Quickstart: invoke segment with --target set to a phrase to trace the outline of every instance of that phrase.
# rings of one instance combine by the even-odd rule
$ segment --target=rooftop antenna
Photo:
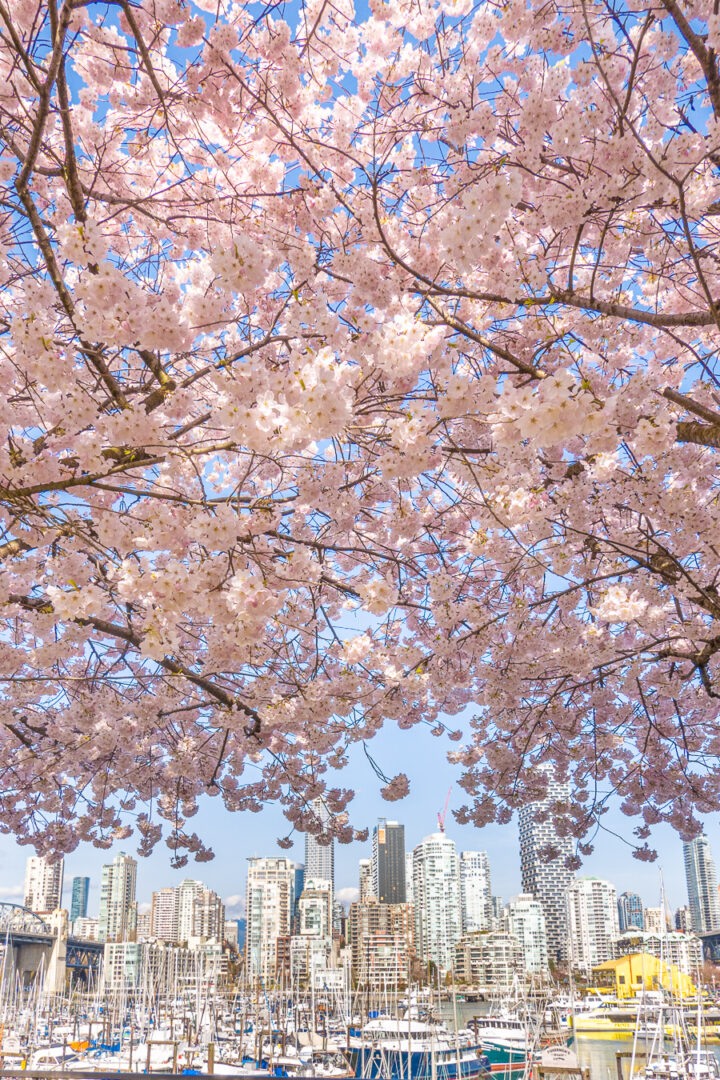
[[[451,788],[449,788],[442,812],[438,812],[437,817],[439,831],[444,834],[445,830],[445,822],[448,809],[451,792]]]

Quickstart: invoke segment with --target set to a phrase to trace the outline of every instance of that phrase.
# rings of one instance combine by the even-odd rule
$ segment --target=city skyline
[[[155,857],[147,860],[130,852],[137,861],[137,889],[138,911],[150,911],[152,892],[200,878],[207,888],[214,889],[227,905],[229,919],[245,915],[244,899],[248,856],[234,861],[234,873],[228,890],[217,880],[227,876],[228,866],[221,855],[214,861],[200,868],[191,863],[179,870],[173,870],[168,863]],[[492,893],[506,903],[512,898],[523,894],[517,827],[515,823],[501,829],[469,830],[469,839],[474,839],[477,849],[494,834],[504,837],[500,845],[489,843],[487,847],[492,871]],[[122,852],[118,843],[118,851],[79,851],[65,857],[63,906],[70,909],[73,881],[81,874],[90,878],[87,916],[97,917],[99,913],[102,870]],[[626,891],[639,893],[646,908],[658,906],[660,893],[659,875],[662,865],[650,876],[649,887],[628,889],[622,885],[629,877],[635,879],[635,861],[628,857],[624,864],[615,863],[601,871],[594,856],[589,856],[575,877],[600,877],[613,883],[619,896]],[[359,864],[371,855],[371,839],[367,842],[337,847],[344,856],[335,895],[346,907],[357,897]],[[665,874],[666,903],[672,911],[687,904],[688,898],[684,873]],[[16,865],[20,867],[14,884],[0,886],[0,898],[22,904],[27,851],[20,848],[14,853]],[[433,834],[432,819],[426,832],[405,822],[408,854],[427,836]],[[467,842],[467,830],[449,822],[448,836],[454,840],[459,854]],[[6,842],[0,841],[0,864],[5,882],[10,880],[6,869],[10,863]],[[290,861],[303,864],[303,838],[286,854]],[[514,835],[515,860],[508,859],[507,831]],[[268,857],[282,857],[280,852],[270,848],[258,853]],[[678,854],[682,853],[683,843],[677,837]],[[720,851],[720,837],[715,833],[715,843]]]
[[[490,924],[470,930],[466,924],[479,920],[472,892],[481,907],[479,922],[485,922],[491,870],[485,852],[461,853],[479,873],[462,876],[456,844],[442,829],[422,839],[412,853],[415,904],[382,902],[372,892],[345,913],[333,903],[332,883],[327,879],[308,879],[302,866],[286,857],[254,857],[248,860],[247,919],[243,921],[244,961],[248,973],[265,979],[308,978],[312,971],[323,970],[323,979],[340,977],[348,960],[354,977],[375,986],[399,979],[415,965],[481,985],[508,985],[521,970],[525,977],[548,979],[554,966],[550,933],[556,908],[543,895],[519,894],[505,904],[493,895]],[[199,880],[188,878],[176,886],[153,893],[152,911],[141,916],[134,901],[137,861],[124,853],[103,866],[100,919],[80,918],[70,928],[76,936],[104,943],[105,985],[137,984],[147,965],[187,965],[189,954],[198,949],[219,974],[224,952],[240,941],[242,924],[226,922],[224,902]],[[688,906],[677,911],[674,931],[663,907],[642,910],[644,930],[632,928],[622,933],[618,917],[623,907],[613,883],[590,875],[574,879],[565,892],[568,930],[567,960],[571,969],[589,978],[601,966],[641,948],[652,956],[662,956],[666,945],[680,975],[689,977],[702,961],[702,941],[686,926]],[[26,887],[62,878],[65,862],[32,857],[27,860]],[[703,836],[704,862],[713,864],[707,838]],[[52,917],[67,927],[65,912],[53,912]],[[691,899],[697,885],[688,874],[688,889]],[[85,879],[73,879],[73,897]],[[622,900],[640,901],[639,896],[623,894]],[[362,883],[368,860],[360,860]],[[168,948],[182,950],[169,959]]]
[[[203,865],[190,861],[183,868],[171,869],[169,851],[161,846],[147,859],[137,854],[132,838],[120,840],[106,851],[84,844],[65,857],[65,906],[69,908],[72,877],[91,877],[88,911],[97,914],[101,868],[123,850],[138,859],[138,899],[141,910],[148,910],[152,892],[189,878],[200,878],[224,898],[242,898],[242,904],[228,904],[229,917],[243,914],[247,859],[254,855],[286,855],[296,862],[304,862],[304,834],[293,833],[293,847],[283,852],[276,841],[287,834],[288,825],[278,805],[268,805],[261,814],[228,814],[218,800],[205,799],[194,821],[194,827],[212,837],[216,859]],[[358,826],[370,829],[367,843],[335,844],[336,897],[347,903],[358,886],[358,860],[371,857],[371,833],[378,819],[386,816],[405,824],[405,845],[408,852],[437,828],[436,814],[443,806],[449,785],[458,777],[427,728],[416,730],[416,755],[408,762],[401,733],[384,732],[374,740],[373,756],[390,772],[393,758],[401,762],[411,781],[410,796],[393,804],[382,800],[377,779],[363,765],[364,755],[353,764],[356,797],[348,810]],[[672,910],[687,903],[682,840],[667,824],[654,829],[653,841],[661,856],[655,864],[633,860],[627,840],[632,838],[632,821],[613,809],[604,819],[607,831],[598,833],[595,852],[584,859],[579,875],[592,875],[612,881],[620,895],[624,891],[640,893],[646,906],[657,906],[660,896],[660,870],[664,875],[664,887]],[[507,825],[489,825],[481,829],[457,823],[451,814],[468,800],[463,791],[453,785],[446,827],[458,850],[487,851],[492,868],[494,894],[507,898],[522,893],[517,816]],[[34,851],[7,836],[0,838],[0,898],[22,902],[25,861]],[[720,858],[720,814],[705,818],[704,829],[714,853]],[[327,780],[329,788],[337,780],[331,772]]]

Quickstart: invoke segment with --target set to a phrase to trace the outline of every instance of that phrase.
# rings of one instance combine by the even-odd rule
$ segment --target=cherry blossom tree
[[[373,0],[365,13],[346,0],[307,0],[297,8],[213,0],[0,0],[0,329],[3,439],[0,444],[2,765],[1,826],[43,851],[67,851],[86,839],[102,847],[136,829],[144,853],[165,833],[177,863],[211,854],[188,823],[203,795],[220,796],[230,811],[281,802],[292,828],[320,830],[309,801],[323,794],[340,840],[354,838],[349,791],[331,786],[353,743],[368,743],[383,726],[429,724],[451,747],[468,799],[459,821],[507,821],[515,807],[542,797],[550,773],[571,783],[572,799],[554,809],[583,854],[613,798],[636,820],[636,855],[648,859],[650,827],[664,820],[689,837],[720,797],[718,526],[720,287],[720,17],[714,7],[684,0],[506,0]],[[407,778],[382,776],[384,797],[402,798]]]

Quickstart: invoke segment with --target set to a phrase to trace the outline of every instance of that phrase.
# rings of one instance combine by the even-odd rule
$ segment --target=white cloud
[[[138,902],[138,913],[148,913],[151,909],[151,902]]]
[[[233,912],[234,917],[242,917],[245,913],[245,895],[237,893],[229,895],[224,898],[224,903],[228,913]]]
[[[347,905],[359,899],[359,889],[356,887],[346,887],[336,891],[335,898],[342,903]]]
[[[24,890],[22,886],[18,885],[12,886],[0,886],[0,899],[11,899],[22,898],[24,894]]]

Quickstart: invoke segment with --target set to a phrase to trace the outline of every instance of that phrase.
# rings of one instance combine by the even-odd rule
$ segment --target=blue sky
[[[494,893],[506,899],[521,890],[517,823],[480,829],[456,824],[450,812],[464,803],[466,794],[454,784],[459,772],[445,761],[448,739],[434,737],[422,726],[405,733],[391,728],[378,735],[369,748],[387,775],[405,771],[411,780],[411,794],[397,803],[385,803],[378,793],[381,784],[358,747],[347,770],[336,775],[338,783],[356,788],[353,816],[357,826],[372,826],[379,815],[405,823],[407,846],[413,846],[437,827],[437,812],[443,808],[449,787],[453,784],[446,828],[460,850],[486,850],[490,858]],[[254,855],[283,855],[303,861],[305,839],[299,836],[294,851],[281,852],[275,840],[286,833],[286,822],[279,807],[270,806],[260,814],[228,814],[218,800],[208,800],[193,821],[193,827],[211,838],[216,855],[214,862],[199,864],[191,862],[181,872],[170,869],[170,851],[163,845],[148,859],[139,858],[137,901],[148,903],[153,890],[195,876],[230,901],[228,914],[242,915],[247,858]],[[632,858],[629,849],[618,837],[600,833],[593,854],[586,859],[581,873],[609,879],[619,891],[638,891],[647,906],[659,905],[659,868],[663,871],[667,899],[671,908],[687,903],[681,841],[668,826],[654,832],[660,859],[656,864],[643,864]],[[91,879],[89,915],[98,913],[100,867],[119,851],[135,852],[131,839],[106,852],[84,845],[65,859],[66,904],[73,875],[88,875]],[[0,837],[0,898],[21,899],[25,860],[32,850],[18,847],[10,837]],[[370,855],[370,844],[336,845],[336,887],[342,898],[351,899],[343,890],[357,887],[357,861]],[[706,831],[720,865],[720,814],[706,821]],[[610,828],[630,838],[633,822],[612,811],[606,816]]]

